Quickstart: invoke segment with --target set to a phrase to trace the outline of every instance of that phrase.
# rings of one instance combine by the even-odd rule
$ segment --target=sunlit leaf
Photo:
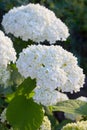
[[[83,101],[77,100],[67,100],[69,101],[64,101],[59,103],[55,106],[51,106],[51,109],[54,111],[62,111],[68,113],[74,114],[87,115],[87,103]]]
[[[43,112],[42,107],[34,102],[33,101],[32,99],[28,99],[24,96],[18,96],[14,98],[10,103],[7,109],[7,118],[10,123],[14,129],[15,130],[37,130],[40,126],[42,122],[43,118]]]

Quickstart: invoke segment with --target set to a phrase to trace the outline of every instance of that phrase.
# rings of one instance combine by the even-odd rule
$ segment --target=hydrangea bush
[[[69,31],[67,26],[58,18],[57,18],[53,12],[45,7],[38,4],[31,4],[30,4],[19,7],[15,7],[3,16],[2,22],[3,30],[4,32],[0,31],[0,70],[0,85],[5,88],[11,87],[9,83],[10,78],[15,74],[14,69],[17,71],[16,76],[17,78],[20,73],[22,80],[21,84],[15,86],[15,82],[13,86],[15,87],[14,91],[10,93],[5,95],[6,107],[2,112],[0,117],[2,124],[9,125],[9,130],[47,130],[56,129],[51,125],[51,121],[47,113],[46,108],[50,111],[52,117],[52,112],[56,110],[65,112],[71,114],[87,115],[84,109],[87,108],[87,103],[83,101],[80,102],[79,100],[75,101],[71,101],[68,97],[64,92],[69,92],[71,93],[80,91],[80,88],[82,88],[85,80],[85,76],[83,73],[83,69],[78,66],[78,60],[72,53],[67,51],[58,45],[53,45],[56,41],[60,40],[61,41],[65,41],[69,35]],[[21,51],[18,58],[16,55],[16,51],[13,46],[14,44],[9,36],[5,36],[11,34],[13,38],[13,36],[27,42],[31,40],[37,44],[29,45]],[[45,41],[49,41],[49,45],[42,45],[41,43]],[[68,102],[68,106],[74,104],[72,108],[68,110],[66,105]],[[80,109],[81,105],[85,105],[85,106],[82,112]],[[65,130],[67,126],[62,129]],[[79,110],[76,112],[77,107]]]

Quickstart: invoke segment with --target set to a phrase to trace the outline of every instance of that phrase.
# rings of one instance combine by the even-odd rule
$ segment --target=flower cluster
[[[49,102],[50,98],[52,102],[52,97],[53,97],[53,101],[54,103],[60,98],[57,98],[58,93],[57,93],[56,89],[60,90],[63,92],[71,92],[75,91],[75,92],[79,91],[82,86],[83,88],[84,78],[85,77],[82,70],[77,64],[77,58],[73,56],[73,54],[63,49],[62,47],[58,46],[50,45],[52,46],[38,45],[33,45],[29,46],[21,52],[19,58],[16,63],[17,65],[18,70],[22,76],[26,77],[24,78],[31,77],[32,79],[36,78],[38,88],[35,89],[36,95],[42,97],[41,100],[44,96],[44,101],[47,96],[49,100],[47,101]],[[36,100],[39,98],[35,96]],[[56,101],[55,102],[54,97],[56,97]],[[43,96],[43,97],[41,96],[42,94]],[[56,95],[56,96],[52,96],[54,95]]]
[[[11,39],[4,35],[4,34],[1,30],[0,32],[0,85],[2,85],[6,86],[7,85],[7,81],[10,77],[10,73],[8,69],[7,68],[8,64],[10,64],[10,62],[15,62],[16,60],[16,53],[13,47],[13,44],[11,40],[9,40]]]
[[[45,106],[54,105],[59,102],[62,101],[68,100],[68,99],[67,95],[59,92],[55,90],[52,91],[44,89],[43,87],[36,87],[34,91],[35,93],[34,98],[33,96],[34,101],[38,103],[39,105],[40,103],[43,104]]]
[[[51,130],[51,125],[50,121],[47,116],[44,116],[43,121],[39,129],[40,130]]]
[[[3,19],[2,24],[7,34],[10,33],[14,35],[16,37],[20,37],[22,40],[27,41],[30,39],[34,41],[39,43],[44,41],[46,40],[50,42],[50,44],[54,43],[58,40],[66,40],[66,39],[69,35],[68,29],[66,25],[58,18],[56,17],[54,13],[45,7],[38,4],[30,4],[23,6],[19,7],[15,7],[8,12],[8,13],[4,15]]]
[[[11,61],[14,62],[16,61],[16,53],[13,47],[13,43],[12,43],[11,39],[4,35],[4,34],[1,30],[0,32],[0,66],[4,66],[7,67],[7,66]]]
[[[53,90],[57,88],[64,92],[66,92],[79,91],[80,87],[83,87],[84,79],[84,75],[82,69],[77,65],[77,61],[76,57],[74,57],[72,53],[68,52],[61,47],[62,46],[58,46],[50,45],[52,46],[38,45],[33,45],[29,46],[21,52],[18,61],[17,59],[17,64],[18,70],[21,74],[21,75],[25,77],[25,78],[30,77],[33,79],[36,78],[37,80],[37,86],[39,86],[52,91]]]
[[[82,122],[73,123],[69,123],[61,129],[64,130],[87,130],[87,121],[80,121]]]

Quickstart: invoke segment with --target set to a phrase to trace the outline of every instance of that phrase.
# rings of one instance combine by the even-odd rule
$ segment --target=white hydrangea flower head
[[[87,130],[87,121],[83,121],[79,122],[79,121],[76,123],[69,123],[62,128],[61,130]]]
[[[38,43],[42,42],[46,40],[50,42],[50,44],[54,43],[58,40],[60,40],[65,41],[66,39],[69,35],[68,29],[66,25],[58,18],[57,18],[53,12],[45,7],[40,5],[41,4],[36,4],[30,3],[30,4],[19,7],[15,7],[8,12],[8,13],[3,16],[2,24],[4,28],[6,33],[8,34],[9,33],[13,34],[16,37],[20,37],[22,40],[27,41],[30,39]]]
[[[5,108],[2,112],[0,116],[0,119],[2,123],[5,123],[6,119],[6,112],[7,108]]]
[[[83,87],[85,76],[83,73],[82,67],[81,69],[76,63],[72,63],[72,65],[67,64],[64,68],[63,66],[64,71],[69,75],[67,75],[69,80],[68,79],[65,85],[66,86],[62,86],[62,91],[65,91],[66,88],[66,93],[68,91],[69,92],[70,90],[72,94],[73,92],[74,91],[70,89],[73,88],[75,92],[76,92],[80,91],[80,87]],[[69,88],[67,87],[70,86]]]
[[[31,77],[32,79],[36,78],[37,84],[37,86],[44,87],[45,89],[49,89],[49,91],[52,91],[58,88],[60,90],[63,92],[71,92],[75,91],[75,92],[79,91],[81,87],[83,87],[85,77],[83,73],[83,71],[78,65],[77,59],[72,53],[68,52],[61,47],[62,46],[58,46],[50,45],[52,46],[38,45],[32,45],[30,46],[29,46],[21,52],[19,57],[16,63],[18,70],[22,76],[26,77],[24,78]]]
[[[41,104],[45,106],[55,105],[57,102],[58,96],[59,98],[58,91],[54,90],[53,91],[45,90],[44,89],[40,87],[36,87],[34,91],[35,93],[35,95],[33,97],[34,101],[39,104]]]
[[[0,32],[0,66],[4,66],[7,67],[7,66],[11,61],[14,62],[16,61],[16,53],[13,47],[13,43],[12,43],[11,39],[4,35],[4,34],[1,30]]]
[[[39,70],[37,73],[37,86],[38,86],[50,89],[51,91],[57,88],[57,86],[62,86],[66,83],[67,77],[65,72],[63,71],[65,70],[63,70],[58,67],[48,67],[47,70],[44,66],[44,68]]]
[[[5,67],[1,66],[0,67],[0,85],[4,85],[4,88],[7,87],[8,83],[8,81],[10,78],[10,73]]]
[[[47,116],[44,116],[42,124],[39,129],[40,130],[51,130],[51,125],[50,121]]]
[[[49,89],[47,90],[42,87],[37,87],[34,89],[35,95],[33,97],[34,101],[39,104],[41,104],[45,106],[49,106],[57,104],[58,102],[68,100],[68,98],[66,94],[60,93],[60,92],[55,90],[51,91]]]

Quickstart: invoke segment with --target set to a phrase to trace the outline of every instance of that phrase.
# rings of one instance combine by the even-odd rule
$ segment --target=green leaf
[[[53,111],[62,111],[68,113],[74,114],[87,115],[87,103],[79,100],[67,100],[69,101],[64,101],[59,103],[55,106],[51,106]]]
[[[6,96],[6,100],[5,101],[9,103],[15,96],[15,92],[11,94],[9,94]]]
[[[16,92],[9,94],[6,95],[6,102],[10,102],[15,96],[22,95],[27,96],[25,97],[29,98],[33,97],[34,93],[33,90],[36,86],[36,80],[34,79],[28,78],[24,80],[19,86],[16,91]]]
[[[72,123],[72,121],[70,120],[63,120],[61,123],[56,125],[54,129],[55,130],[61,130],[63,126],[64,126],[68,123]]]
[[[22,82],[21,86],[20,84],[17,90],[16,95],[22,95],[29,96],[29,92],[30,94],[36,86],[36,80],[35,79],[31,79],[30,77],[26,79]]]
[[[8,106],[6,115],[7,117],[7,119],[10,123],[14,129],[15,130],[37,130],[40,126],[42,122],[43,118],[43,111],[41,106],[34,102],[33,101],[30,97],[30,99],[28,99],[24,96],[18,96],[16,97],[12,100]]]
[[[24,76],[23,78],[19,72],[18,71],[18,67],[17,69],[16,64],[11,63],[8,67],[9,71],[10,69],[11,75],[9,82],[9,86],[13,86],[11,87],[14,92],[16,90],[16,86],[19,86],[24,80]]]

